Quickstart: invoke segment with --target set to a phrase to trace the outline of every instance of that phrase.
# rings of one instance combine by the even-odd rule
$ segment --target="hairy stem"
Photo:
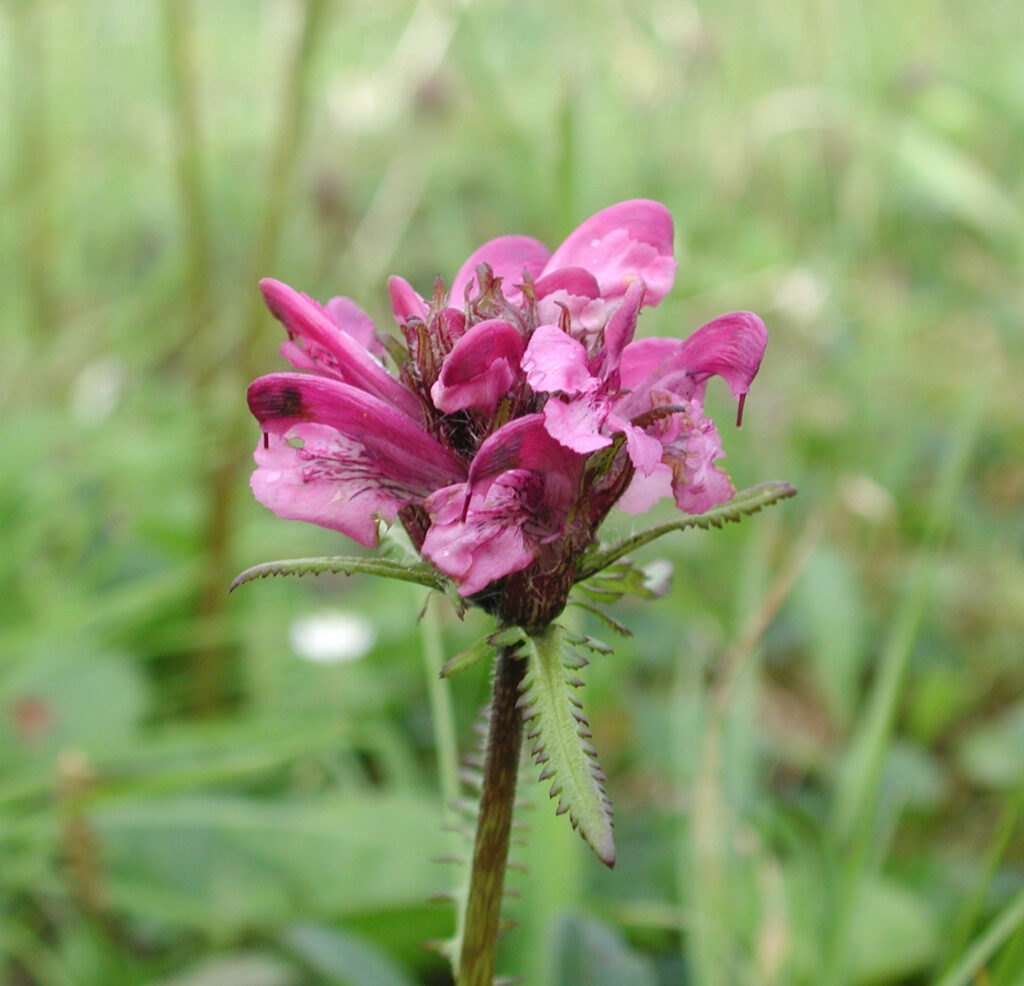
[[[517,705],[520,685],[526,669],[526,660],[515,656],[510,649],[502,647],[499,652],[494,683],[482,790],[473,855],[461,957],[458,970],[457,986],[491,986],[493,981],[501,905],[503,894],[522,734],[522,716]]]

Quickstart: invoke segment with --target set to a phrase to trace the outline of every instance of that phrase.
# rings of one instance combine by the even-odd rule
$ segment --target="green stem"
[[[526,670],[526,661],[514,655],[510,648],[500,648],[494,682],[481,798],[479,810],[461,955],[456,982],[458,986],[492,986],[494,974],[501,905],[503,894],[522,735],[522,718],[518,703],[520,685]]]

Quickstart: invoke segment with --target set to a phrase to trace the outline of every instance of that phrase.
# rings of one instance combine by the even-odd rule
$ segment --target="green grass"
[[[499,965],[534,986],[634,983],[697,986],[1017,986],[1024,978],[1024,851],[1019,822],[1024,786],[1024,405],[1024,85],[1017,4],[811,2],[385,3],[136,3],[7,0],[0,10],[1,190],[0,531],[0,981],[15,986],[200,986],[219,962],[231,981],[304,986],[443,984],[446,967],[419,946],[453,933],[452,908],[429,898],[457,890],[460,871],[430,861],[459,847],[443,829],[454,737],[469,751],[488,676],[479,665],[438,691],[432,669],[485,632],[486,620],[437,608],[419,628],[420,591],[359,577],[268,581],[222,592],[237,571],[267,559],[351,552],[339,535],[277,520],[248,496],[248,453],[257,436],[243,399],[249,377],[280,367],[278,325],[259,308],[254,279],[272,274],[319,298],[346,293],[387,325],[385,276],[399,272],[424,291],[488,237],[522,231],[556,244],[582,218],[620,198],[654,196],[674,211],[680,267],[674,291],[640,323],[644,334],[684,334],[727,309],[758,310],[770,328],[769,350],[738,433],[724,386],[711,392],[737,487],[779,477],[799,486],[800,496],[727,530],[682,533],[641,550],[639,560],[670,556],[676,573],[669,597],[614,609],[635,635],[587,669],[586,705],[617,812],[618,866],[610,873],[594,861],[525,771],[521,891]],[[371,655],[348,665],[313,665],[291,652],[291,622],[326,607],[369,615],[379,634]]]

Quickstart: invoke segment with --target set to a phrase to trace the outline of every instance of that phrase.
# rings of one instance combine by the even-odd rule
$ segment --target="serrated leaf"
[[[441,592],[447,592],[449,581],[429,566],[418,564],[409,566],[386,558],[365,558],[341,556],[322,557],[284,560],[263,563],[247,569],[238,575],[229,586],[229,592],[248,582],[273,576],[302,576],[307,574],[318,575],[328,573],[351,575],[357,573],[369,574],[422,585]]]
[[[699,515],[689,516],[645,530],[607,546],[599,546],[586,554],[582,560],[576,576],[577,583],[591,578],[625,555],[649,543],[666,534],[691,528],[711,529],[723,527],[726,523],[737,522],[743,518],[779,501],[796,495],[797,489],[790,484],[780,481],[771,481],[757,485],[741,492],[727,502]]]
[[[490,639],[490,634],[477,640],[474,644],[455,655],[445,663],[440,672],[440,678],[448,678],[470,667],[483,658],[494,653],[494,647]]]
[[[647,585],[648,578],[646,573],[626,560],[604,568],[585,581],[577,584],[578,589],[599,600],[613,602],[625,595],[636,595],[642,598],[652,599],[657,596]]]
[[[604,777],[596,758],[596,752],[590,742],[591,733],[575,691],[583,684],[574,673],[587,662],[572,648],[569,633],[553,623],[541,633],[527,638],[524,649],[528,653],[529,665],[524,678],[520,703],[534,760],[542,768],[540,780],[552,778],[551,797],[558,797],[557,814],[568,812],[571,822],[603,862],[611,868],[615,861],[612,808],[603,788]]]

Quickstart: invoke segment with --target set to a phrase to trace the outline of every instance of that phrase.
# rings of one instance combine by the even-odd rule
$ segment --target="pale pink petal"
[[[478,323],[462,336],[444,359],[439,377],[431,389],[431,396],[436,407],[444,413],[450,413],[467,408],[474,408],[490,415],[519,378],[519,364],[525,350],[519,330],[506,321],[494,319]]]
[[[422,321],[426,319],[430,308],[424,300],[406,280],[399,276],[394,275],[388,278],[387,284],[394,316],[399,326],[403,326],[411,318],[416,318]]]
[[[608,402],[594,394],[566,402],[555,398],[549,399],[544,408],[545,425],[548,433],[562,445],[578,453],[585,454],[610,445],[613,440],[600,432],[608,413]],[[659,459],[661,449],[659,442]]]
[[[623,495],[616,502],[615,506],[628,513],[636,515],[646,513],[661,499],[672,496],[672,468],[664,463],[658,463],[649,476],[637,471]]]
[[[258,378],[248,389],[249,406],[264,432],[284,436],[296,425],[311,422],[327,425],[366,451],[367,475],[401,483],[404,488],[419,490],[422,496],[463,477],[464,469],[457,459],[414,421],[390,405],[358,389],[331,379],[294,373],[278,373]]]
[[[686,513],[700,514],[728,500],[734,495],[735,489],[727,473],[716,465],[716,460],[724,456],[719,435],[713,421],[702,415],[700,405],[695,403],[686,434],[665,449],[665,460],[671,466],[673,473],[672,487],[677,506]]]
[[[522,368],[525,372],[527,381],[536,393],[560,392],[571,395],[592,391],[600,383],[589,371],[586,351],[582,344],[554,325],[540,325],[531,337],[522,360]]]
[[[312,423],[296,424],[285,435],[267,434],[253,453],[258,466],[249,483],[257,500],[282,518],[304,521],[341,532],[367,547],[377,544],[377,516],[391,522],[403,504],[414,498],[414,493],[377,478],[363,448],[328,426]]]
[[[449,298],[452,305],[458,307],[463,306],[468,286],[471,296],[477,292],[470,286],[476,277],[478,265],[488,263],[495,277],[503,278],[502,293],[515,305],[523,296],[514,286],[524,281],[524,272],[534,279],[538,276],[549,256],[549,250],[544,244],[530,237],[519,235],[510,235],[494,239],[479,247],[465,262],[451,283]]]
[[[614,432],[621,432],[625,435],[628,455],[636,469],[644,475],[650,475],[661,460],[664,446],[660,438],[646,433],[643,429],[634,426],[629,422],[610,414],[607,419],[607,427]]]
[[[622,202],[602,210],[577,227],[553,254],[544,269],[543,274],[566,267],[582,267],[594,274],[606,299],[621,297],[632,281],[642,277],[647,287],[645,304],[657,305],[672,286],[676,265],[673,253],[673,228],[671,216],[664,206],[656,202],[638,199]]]
[[[540,323],[561,324],[564,312],[568,312],[572,324],[584,337],[593,334],[602,328],[607,318],[608,304],[600,295],[600,287],[591,273],[581,268],[570,267],[550,272],[537,281],[534,288],[537,305],[537,315]]]
[[[264,278],[259,285],[270,311],[286,328],[292,340],[281,348],[299,369],[312,369],[326,377],[336,379],[364,391],[397,408],[415,420],[421,421],[423,412],[420,403],[412,393],[393,377],[349,334],[338,327],[318,303],[279,281]]]

